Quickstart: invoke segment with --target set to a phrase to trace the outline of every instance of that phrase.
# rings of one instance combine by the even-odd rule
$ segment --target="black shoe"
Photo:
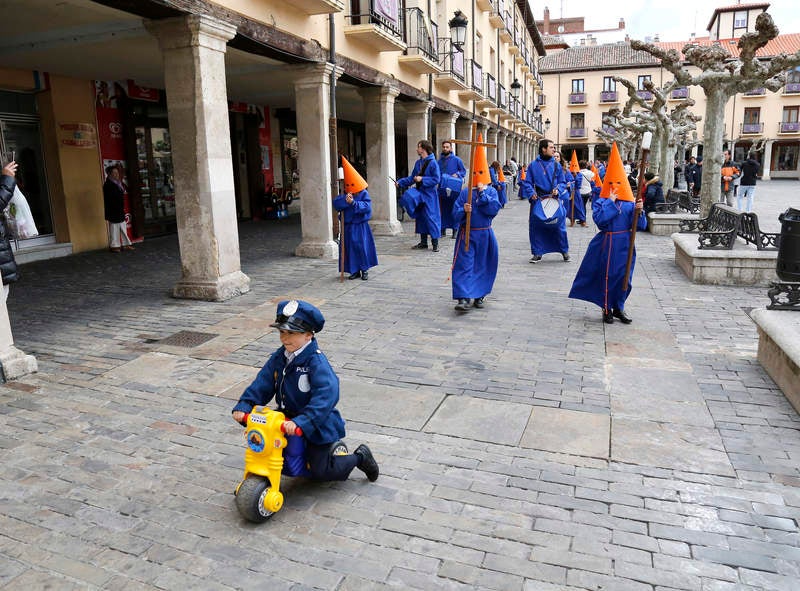
[[[349,281],[350,280],[354,280],[359,278],[360,276],[361,278],[361,271],[356,271],[348,276]]]
[[[562,256],[564,261],[567,262],[570,260],[570,256],[569,253],[565,252],[561,254],[563,255]]]
[[[412,249],[427,249],[428,247],[427,243],[419,243],[412,247]]]
[[[434,240],[436,241],[432,241],[432,251],[435,252],[439,252],[439,247],[438,240]]]
[[[361,444],[356,449],[354,453],[359,459],[357,466],[360,470],[364,472],[371,483],[377,480],[379,476],[379,467],[367,445]]]
[[[476,308],[484,308],[485,303],[484,302],[484,297],[478,297],[480,298],[475,298],[473,302],[473,306]]]
[[[365,270],[361,272],[361,279],[365,281],[368,280],[368,272],[369,271]]]
[[[466,311],[469,309],[470,305],[470,300],[468,299],[460,298],[455,306],[455,310],[462,311]]]
[[[632,319],[625,314],[624,310],[617,309],[613,309],[612,312],[613,316],[619,319],[622,323],[627,324],[632,323]]]
[[[603,310],[603,321],[608,324],[613,324],[614,320],[614,317],[611,311],[605,310]]]
[[[534,264],[539,262],[543,258],[539,255],[533,255],[530,260],[529,262]]]

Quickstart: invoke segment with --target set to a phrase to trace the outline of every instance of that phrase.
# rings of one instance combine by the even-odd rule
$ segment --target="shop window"
[[[773,170],[782,171],[795,171],[798,167],[798,144],[780,144],[775,147],[774,167]]]

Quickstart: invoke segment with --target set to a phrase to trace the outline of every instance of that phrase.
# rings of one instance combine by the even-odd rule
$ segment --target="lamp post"
[[[544,126],[545,132],[549,131],[549,129],[551,125],[551,121],[548,117],[544,122]]]
[[[519,97],[522,86],[516,77],[510,86],[511,95],[514,99],[518,99]]]
[[[452,42],[458,51],[462,51],[466,40],[467,27],[468,23],[467,19],[460,10],[456,10],[453,18],[448,21]]]

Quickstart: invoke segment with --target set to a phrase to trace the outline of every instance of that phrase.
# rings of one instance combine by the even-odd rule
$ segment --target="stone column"
[[[497,160],[504,164],[504,161],[499,160],[497,154],[498,152],[496,144],[494,147],[487,147],[487,159],[491,162]],[[497,144],[497,128],[490,127],[487,131],[487,136],[486,141],[489,143]]]
[[[589,162],[593,162],[595,158],[595,144],[591,143],[589,144],[588,145],[588,158]]]
[[[166,95],[174,172],[176,216],[181,258],[182,277],[173,289],[173,296],[179,298],[223,301],[249,291],[249,278],[241,272],[225,74],[225,59],[226,44],[236,33],[235,27],[207,16],[191,15],[157,21],[147,21],[147,28],[158,40],[163,55]]]
[[[330,137],[330,78],[334,66],[326,62],[293,68],[298,145],[298,163],[300,194],[302,240],[295,250],[297,256],[316,258],[334,258],[338,256],[338,248],[333,239],[332,221],[333,213],[330,183],[331,176]],[[337,67],[337,78],[341,73],[341,69]]]
[[[14,344],[5,296],[0,292],[0,367],[2,370],[2,376],[6,381],[15,379],[34,372],[38,370],[37,362],[34,356],[26,354],[14,346]]]
[[[456,138],[463,141],[470,141],[471,137],[472,121],[464,118],[460,118],[455,123]],[[456,146],[456,153],[464,162],[466,167],[469,168],[470,145],[465,144],[459,144]]]
[[[403,232],[401,223],[397,219],[396,187],[389,177],[396,178],[395,159],[395,143],[394,110],[395,100],[400,91],[388,85],[376,88],[364,88],[359,91],[364,101],[365,113],[367,178],[369,185],[368,190],[372,204],[372,216],[369,223],[374,233],[380,235],[397,235]]]
[[[506,155],[506,142],[507,132],[502,129],[498,129],[497,134],[497,160],[503,163],[508,159]]]
[[[433,121],[438,145],[434,146],[438,153],[441,148],[441,143],[446,140],[457,139],[455,124],[458,118],[458,113],[452,112],[440,112],[433,115]]]
[[[509,159],[513,154],[513,132],[509,132],[506,138],[506,146],[505,159]]]
[[[763,166],[762,175],[762,180],[770,180],[770,171],[771,165],[772,151],[774,140],[769,140],[765,143],[764,150]]]
[[[434,103],[426,101],[424,102],[417,102],[406,105],[407,119],[407,134],[408,156],[409,161],[408,170],[408,174],[411,174],[414,165],[418,157],[416,150],[418,143],[424,139],[428,139],[428,118]]]

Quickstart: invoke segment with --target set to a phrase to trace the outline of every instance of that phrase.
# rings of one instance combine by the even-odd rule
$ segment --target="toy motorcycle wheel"
[[[272,493],[267,478],[250,475],[240,485],[236,494],[236,505],[240,514],[249,521],[256,523],[261,523],[271,518],[282,504],[282,495],[278,493]]]
[[[348,448],[344,442],[340,440],[338,440],[331,445],[330,450],[330,455],[335,456],[348,455],[349,452]]]

